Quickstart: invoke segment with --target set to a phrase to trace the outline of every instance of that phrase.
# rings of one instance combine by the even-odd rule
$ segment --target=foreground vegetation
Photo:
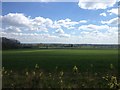
[[[32,70],[27,70],[29,69],[24,70],[21,72],[10,70],[11,71],[6,70],[3,66],[2,72],[3,82],[2,81],[3,88],[62,88],[60,89],[67,88],[71,89],[74,88],[101,88],[116,89],[116,90],[120,88],[119,77],[118,78],[118,73],[113,70],[115,69],[114,66],[111,64],[108,71],[109,72],[104,72],[104,73],[88,71],[89,72],[80,72],[79,68],[76,66],[73,67],[71,71],[72,72],[65,72],[64,70],[60,71],[56,68],[55,71],[51,72],[47,72],[43,71],[39,68],[38,64],[36,64],[34,69]],[[88,68],[94,68],[94,66],[90,65],[92,66]]]
[[[9,50],[3,51],[2,55],[3,57],[3,69],[1,70],[2,74],[3,84],[3,88],[30,88],[111,88],[118,89],[120,86],[119,80],[120,78],[118,72],[118,51],[115,49],[88,49],[82,49],[84,50],[78,49],[29,49],[21,49],[16,50]]]

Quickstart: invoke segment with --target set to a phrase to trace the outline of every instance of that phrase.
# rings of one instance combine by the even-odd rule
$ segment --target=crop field
[[[4,76],[3,77],[3,87],[8,87],[6,86],[13,87],[31,87],[29,86],[42,88],[45,87],[54,88],[55,86],[61,88],[67,87],[72,88],[86,87],[87,88],[93,87],[104,88],[109,87],[116,88],[119,86],[118,82],[114,85],[108,85],[108,83],[114,82],[110,80],[113,78],[118,78],[118,50],[116,49],[19,49],[17,50],[4,50],[2,53],[2,63],[4,71],[3,72]],[[30,82],[31,78],[36,80],[37,77],[38,82],[37,82],[29,84],[26,82]],[[12,79],[13,81],[10,80],[10,78],[13,72],[15,73],[14,79]],[[16,77],[21,80],[18,80],[17,84],[15,83],[16,79]],[[29,77],[23,76],[25,75],[29,76],[28,75],[28,73],[31,73]],[[106,78],[110,78],[106,81],[102,80],[102,78],[106,80]],[[42,77],[40,72],[44,73]],[[70,82],[68,78],[72,78]],[[21,82],[23,83],[24,81],[24,85],[20,84]],[[94,81],[89,81],[89,79]],[[7,76],[6,74],[7,72],[8,74]],[[27,77],[27,81],[25,81],[26,79]],[[35,83],[39,83],[39,85]],[[40,79],[41,76],[42,80]],[[10,81],[9,82],[8,84],[8,80]],[[40,77],[37,76],[41,75],[40,76]],[[12,84],[10,84],[10,83],[14,83]],[[35,77],[33,76],[36,75]],[[69,82],[64,82],[67,81]],[[60,83],[55,83],[58,82]]]
[[[111,64],[113,64],[117,69],[117,65],[118,51],[116,50],[82,50],[64,49],[51,49],[35,50],[29,49],[31,50],[26,50],[22,49],[24,50],[11,50],[3,51],[2,54],[3,62],[3,66],[7,68],[8,69],[17,69],[21,70],[25,68],[33,68],[35,64],[37,64],[42,68],[45,70],[53,70],[56,66],[61,69],[68,70],[69,70],[75,65],[79,67],[80,69],[84,71],[85,69],[89,68],[90,65],[93,64],[96,70],[105,70],[110,67],[108,66]]]

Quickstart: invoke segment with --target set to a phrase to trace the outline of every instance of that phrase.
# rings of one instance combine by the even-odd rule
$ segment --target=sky
[[[0,28],[2,30],[1,33],[3,37],[12,38],[16,39],[23,43],[57,43],[78,44],[117,44],[118,42],[118,23],[119,25],[118,20],[119,13],[118,12],[118,1],[114,0],[106,0],[99,2],[99,0],[94,0],[94,2],[91,0],[76,0],[76,2],[56,2],[56,0],[52,0],[53,2],[48,1],[50,0],[41,0],[38,2],[8,2],[6,1],[6,2],[2,2],[2,14],[0,18],[2,21],[2,28]]]

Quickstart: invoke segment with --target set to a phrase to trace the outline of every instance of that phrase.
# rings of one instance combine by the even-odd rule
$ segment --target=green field
[[[112,49],[20,49],[16,50],[6,50],[2,52],[3,59],[2,61],[4,69],[3,67],[2,72],[2,84],[3,88],[61,88],[61,90],[63,90],[63,88],[71,88],[69,89],[76,88],[113,88],[115,89],[120,88],[119,78],[118,73],[118,50]],[[37,64],[37,69],[36,67]]]
[[[2,52],[2,54],[3,62],[2,60],[3,65],[6,69],[21,70],[27,68],[32,69],[30,68],[34,68],[35,64],[37,64],[41,67],[40,68],[46,71],[50,71],[55,69],[56,65],[58,68],[58,69],[67,71],[71,70],[74,65],[75,67],[75,65],[79,67],[81,71],[85,71],[88,70],[91,65],[93,65],[95,71],[103,71],[105,72],[108,68],[109,70],[110,64],[113,64],[116,69],[117,69],[118,61],[117,63],[118,55],[118,50],[113,49],[107,50],[109,49],[100,49],[96,50],[90,49],[86,50],[86,49],[81,50],[79,49],[19,49],[21,50],[17,49],[19,50],[7,50]]]

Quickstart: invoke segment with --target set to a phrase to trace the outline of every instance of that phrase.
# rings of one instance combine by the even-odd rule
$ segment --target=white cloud
[[[35,42],[40,43],[40,42],[43,43],[53,43],[51,42],[56,43],[72,43],[79,44],[77,43],[82,44],[96,44],[94,43],[101,44],[114,44],[112,43],[117,44],[118,42],[118,32],[114,32],[114,31],[113,29],[111,33],[110,31],[103,33],[98,31],[90,32],[85,31],[81,32],[82,33],[78,36],[71,36],[68,34],[62,34],[59,36],[52,35],[48,34],[44,34],[30,33],[13,33],[9,34],[11,33],[2,32],[2,35],[7,37],[10,38],[14,38],[20,40],[22,42],[31,42],[35,43],[33,42],[37,43]]]
[[[48,18],[38,17],[31,19],[33,18],[28,17],[23,14],[19,13],[10,13],[1,17],[2,19],[3,28],[10,27],[10,26],[14,27],[18,28],[22,30],[33,31],[39,31],[48,32],[48,28],[52,27],[53,22],[52,21],[52,20]],[[14,29],[16,28],[12,28]]]
[[[100,16],[102,16],[106,17],[107,16],[106,13],[101,13]]]
[[[68,18],[64,20],[61,20],[55,21],[53,26],[55,26],[60,27],[58,28],[64,27],[68,29],[74,29],[75,27],[73,26],[83,23],[87,23],[87,20],[81,20],[77,22],[78,21],[72,21],[72,20]]]
[[[107,10],[108,13],[110,13],[110,15],[115,14],[116,15],[120,15],[118,12],[120,11],[120,8],[112,8],[111,10]]]
[[[80,33],[80,37],[81,35],[80,40],[83,44],[84,43],[89,43],[87,44],[92,43],[94,44],[95,43],[101,44],[101,41],[103,45],[104,44],[108,43],[106,44],[110,43],[108,44],[115,43],[113,44],[118,43],[118,27],[117,26],[115,27],[110,27],[107,25],[96,25],[91,24],[87,25],[83,25],[79,27]]]
[[[3,26],[4,25],[11,26],[24,27],[22,26],[27,27],[28,27],[29,23],[30,25],[29,17],[27,17],[23,14],[19,13],[10,13],[1,17],[2,19]]]
[[[83,30],[87,31],[85,30],[90,31],[103,30],[107,29],[106,30],[109,28],[107,25],[98,25],[90,24],[88,25],[82,25],[77,29],[79,30]]]
[[[52,26],[53,22],[51,19],[47,18],[39,17],[37,17],[33,19],[33,25],[43,26],[50,27]]]
[[[50,19],[48,18],[38,17],[33,18],[35,19],[31,19],[31,22],[30,29],[33,30],[41,31],[48,32],[48,29],[52,27],[53,23],[54,22]]]
[[[67,19],[58,20],[54,21],[48,18],[40,17],[41,16],[33,18],[32,18],[29,16],[25,16],[24,14],[20,13],[10,13],[6,15],[0,17],[0,19],[2,19],[3,26],[4,30],[6,27],[10,27],[10,26],[18,28],[22,30],[23,31],[35,31],[42,32],[40,31],[44,32],[48,32],[50,28],[55,29],[65,28],[68,29],[75,29],[75,25],[83,23],[87,23],[87,21],[85,20],[81,20],[77,22],[78,21],[72,21],[72,20],[67,18]],[[10,29],[9,31],[11,31]]]
[[[61,28],[59,29],[58,29],[54,32],[58,34],[57,36],[61,37],[62,38],[66,38],[70,37],[70,34],[66,34]]]
[[[10,33],[13,32],[19,32],[17,33],[21,32],[20,28],[12,26],[8,26],[10,27],[6,27],[4,31],[9,33],[10,31]]]
[[[65,19],[53,21],[53,20],[49,18],[39,17],[32,18],[24,15],[25,14],[15,13],[11,13],[3,16],[1,16],[2,22],[3,20],[3,25],[2,36],[5,36],[9,38],[14,38],[19,40],[22,42],[44,42],[44,43],[48,42],[71,43],[117,43],[117,27],[111,27],[111,30],[108,25],[97,25],[91,24],[87,25],[81,25],[82,22],[83,24],[88,22],[86,20],[74,21],[70,20],[72,19]],[[106,21],[102,22],[105,24],[109,24],[112,23],[116,21],[116,19],[114,19],[110,21]],[[76,34],[71,34],[68,29],[73,29],[75,33]],[[102,30],[107,30],[104,32],[100,31]],[[65,29],[67,33],[64,32]],[[79,27],[79,31],[78,29],[78,25]],[[81,33],[80,35],[78,34]],[[75,30],[74,28],[76,28]],[[46,33],[47,32],[49,33]],[[55,33],[52,33],[53,32]]]
[[[112,7],[116,2],[116,0],[108,0],[110,1],[102,0],[103,1],[97,0],[92,1],[94,0],[79,0],[79,3],[78,4],[80,8],[85,9],[105,9],[109,7]]]
[[[80,20],[79,23],[87,23],[87,20]]]
[[[118,32],[116,31],[114,31],[114,28],[113,30],[104,32],[105,33],[97,31],[89,32],[84,32],[86,31],[81,32],[82,34],[81,40],[82,39],[85,41],[83,42],[92,43],[96,43],[101,44],[102,41],[102,44],[107,44],[105,43],[110,44],[114,44],[112,43],[117,44],[118,42]]]
[[[61,29],[57,29],[55,32],[59,34],[64,34],[64,31]]]
[[[109,27],[108,32],[112,34],[113,33],[118,32],[118,27]]]
[[[73,21],[72,20],[67,18],[68,19],[63,20],[59,20],[55,23],[57,23],[57,25],[64,27],[68,29],[72,29],[70,28],[76,25],[80,23],[79,22]]]
[[[106,21],[101,21],[102,24],[115,25],[116,25],[120,24],[120,22],[118,22],[118,19],[120,21],[120,18],[117,17],[110,20]]]
[[[59,37],[68,38],[71,36],[68,34],[60,34]]]
[[[54,21],[53,26],[52,24],[52,28],[57,29],[61,28],[61,24],[60,26],[57,22],[58,21]]]

